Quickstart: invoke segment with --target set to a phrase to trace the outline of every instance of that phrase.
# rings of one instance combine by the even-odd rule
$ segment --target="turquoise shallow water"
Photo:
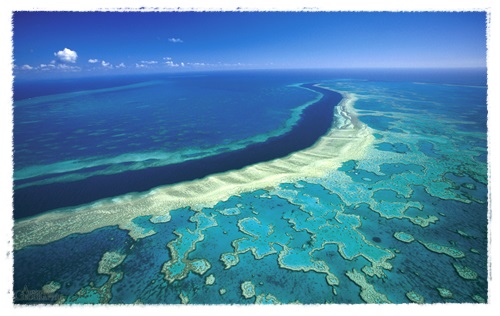
[[[323,74],[317,78],[323,87],[356,95],[357,100],[354,105],[360,120],[373,129],[375,140],[362,159],[349,161],[320,178],[308,178],[230,197],[210,208],[165,210],[165,217],[142,216],[135,219],[134,223],[153,235],[134,240],[118,227],[105,227],[86,234],[77,234],[43,245],[26,247],[14,252],[14,290],[17,304],[50,303],[74,304],[85,303],[206,304],[301,303],[306,304],[383,302],[400,304],[415,301],[427,303],[482,303],[488,300],[488,209],[486,103],[486,86],[442,79],[426,84],[421,80],[338,80]],[[118,253],[122,259],[108,271],[99,270],[99,263],[106,253]],[[28,295],[41,292],[46,285],[44,296]],[[48,284],[57,289],[50,293]]]

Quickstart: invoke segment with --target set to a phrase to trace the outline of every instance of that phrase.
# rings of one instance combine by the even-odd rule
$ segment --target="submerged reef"
[[[470,268],[466,266],[464,266],[457,264],[453,263],[453,266],[460,277],[467,280],[473,280],[477,279],[478,275],[477,273]]]
[[[392,303],[385,295],[376,291],[373,285],[369,284],[366,280],[365,276],[359,272],[355,270],[346,272],[346,275],[361,288],[360,297],[367,303],[373,303],[377,304],[386,303]]]
[[[420,304],[423,304],[424,302],[424,297],[421,295],[413,291],[406,293],[407,298],[412,302]]]

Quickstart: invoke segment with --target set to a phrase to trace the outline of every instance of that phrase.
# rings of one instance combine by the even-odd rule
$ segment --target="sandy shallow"
[[[331,170],[340,167],[344,161],[362,159],[366,149],[374,140],[371,129],[359,121],[353,106],[357,98],[353,94],[343,93],[343,100],[336,106],[334,123],[328,134],[320,138],[316,144],[308,149],[293,153],[286,157],[249,166],[242,169],[208,176],[202,179],[160,187],[146,193],[125,195],[82,206],[46,212],[31,218],[19,220],[14,223],[14,248],[17,250],[30,245],[39,245],[58,240],[74,233],[86,233],[102,227],[118,225],[121,229],[126,229],[133,238],[140,238],[145,236],[140,228],[131,221],[138,216],[155,216],[168,214],[172,210],[182,207],[190,207],[196,211],[206,206],[211,207],[221,201],[227,200],[230,196],[259,189],[273,187],[284,182],[291,182],[310,177],[319,177]]]

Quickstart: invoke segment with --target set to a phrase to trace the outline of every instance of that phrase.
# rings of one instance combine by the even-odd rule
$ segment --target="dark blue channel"
[[[155,167],[139,170],[133,170],[111,175],[97,175],[79,181],[30,186],[14,190],[14,219],[33,216],[50,210],[93,202],[100,199],[112,197],[134,192],[143,192],[159,186],[202,178],[209,175],[238,169],[258,163],[284,157],[292,153],[310,147],[322,136],[326,134],[332,125],[334,107],[341,101],[342,97],[339,93],[309,84],[305,84],[301,86],[323,94],[322,98],[309,106],[303,111],[299,120],[292,130],[282,135],[270,138],[266,142],[253,144],[242,149],[184,162],[160,167]]]

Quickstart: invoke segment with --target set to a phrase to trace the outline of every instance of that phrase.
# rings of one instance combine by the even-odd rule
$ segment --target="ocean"
[[[267,70],[138,75],[14,82],[14,303],[19,304],[233,304],[300,303],[304,304],[413,303],[484,303],[488,301],[488,171],[486,70],[480,69],[370,70]]]

